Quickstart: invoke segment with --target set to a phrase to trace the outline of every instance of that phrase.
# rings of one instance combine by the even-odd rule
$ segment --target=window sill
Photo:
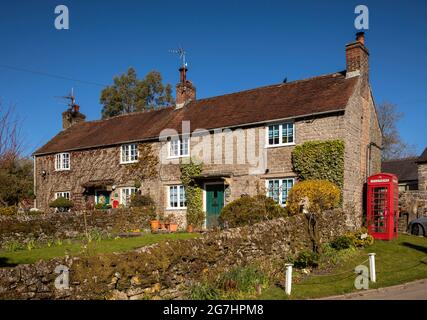
[[[287,143],[285,144],[269,145],[265,145],[266,150],[267,149],[272,148],[284,147],[289,146],[294,146],[297,144],[295,143]]]
[[[120,162],[121,166],[123,164],[133,164],[138,163],[138,160],[136,160],[134,161]]]
[[[172,159],[187,158],[191,156],[189,155],[183,155],[181,156],[168,156],[167,159]]]
[[[55,172],[68,171],[70,171],[70,168],[66,169],[55,169]]]
[[[174,207],[168,207],[164,210],[170,211],[174,211],[185,210],[188,208],[186,207],[178,207],[180,208]]]

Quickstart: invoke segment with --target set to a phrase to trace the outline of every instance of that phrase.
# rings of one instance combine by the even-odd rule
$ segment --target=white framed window
[[[282,146],[291,145],[295,144],[295,124],[292,122],[285,122],[287,123],[274,124],[267,126],[266,131],[266,146]]]
[[[274,179],[266,180],[266,182],[267,196],[271,198],[278,203],[283,206],[286,204],[286,201],[290,190],[293,186],[295,183],[295,179],[293,178],[284,178],[282,179]]]
[[[172,138],[172,139],[169,143],[169,157],[171,158],[184,157],[189,156],[189,137],[182,137],[180,138]]]
[[[124,187],[126,188],[121,188],[121,192],[120,203],[126,206],[127,205],[130,203],[131,196],[136,193],[137,189],[134,187]]]
[[[57,171],[66,170],[70,170],[70,153],[59,153],[55,155],[55,170]]]
[[[186,200],[185,189],[183,185],[174,185],[168,187],[168,209],[185,209],[187,205]]]
[[[121,148],[121,152],[120,163],[123,164],[130,163],[134,163],[138,161],[138,148],[137,144],[128,144],[126,145],[122,145]]]
[[[64,192],[56,192],[55,195],[55,199],[60,198],[64,198],[70,200],[70,192],[68,191]]]

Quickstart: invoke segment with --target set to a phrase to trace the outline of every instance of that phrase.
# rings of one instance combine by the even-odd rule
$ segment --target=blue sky
[[[174,85],[178,80],[179,59],[168,51],[181,45],[188,51],[189,77],[196,86],[198,98],[213,96],[280,82],[286,77],[290,81],[346,69],[344,45],[354,39],[354,7],[359,4],[367,5],[370,12],[370,28],[366,33],[366,42],[371,54],[371,82],[376,102],[388,101],[396,104],[406,116],[397,124],[404,140],[415,145],[419,154],[427,145],[427,35],[427,2],[423,1],[256,1],[131,1],[127,0],[111,1],[20,0],[12,3],[2,1],[0,5],[0,65],[22,68],[102,84],[110,84],[114,75],[125,72],[132,65],[142,78],[149,70],[159,70],[166,82]],[[4,104],[14,104],[23,122],[22,134],[26,144],[26,152],[30,153],[45,143],[61,129],[61,113],[66,107],[57,96],[65,95],[73,87],[82,112],[91,120],[100,118],[101,107],[99,98],[102,87],[70,80],[63,80],[25,72],[14,71],[0,66],[0,96]],[[70,11],[70,30],[55,30],[54,25],[54,8],[61,3],[67,5]]]

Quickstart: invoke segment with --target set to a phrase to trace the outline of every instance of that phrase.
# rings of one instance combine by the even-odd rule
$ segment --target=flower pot
[[[178,228],[178,224],[176,223],[170,223],[169,227],[169,231],[172,232],[176,232]]]
[[[169,230],[170,226],[170,223],[169,222],[165,222],[164,224],[164,228],[167,230]]]
[[[159,229],[159,224],[160,224],[159,220],[153,220],[150,222],[151,228],[152,230],[156,230]]]
[[[194,230],[193,226],[191,224],[187,226],[187,232],[192,233]]]

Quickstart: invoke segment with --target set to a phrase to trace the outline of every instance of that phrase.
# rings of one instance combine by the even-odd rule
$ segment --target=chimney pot
[[[364,45],[365,43],[365,33],[363,32],[357,32],[356,35],[356,41],[357,41]]]

